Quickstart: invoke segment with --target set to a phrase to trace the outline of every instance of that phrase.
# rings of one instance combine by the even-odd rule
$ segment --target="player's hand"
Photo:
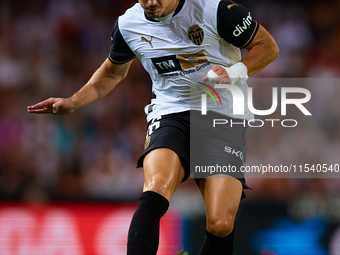
[[[74,112],[74,105],[72,101],[72,100],[64,98],[50,98],[34,105],[30,106],[27,107],[27,112],[29,113],[44,114],[65,115]]]
[[[214,73],[207,74],[203,79],[204,82],[210,81],[215,83],[213,84],[230,84],[231,82],[230,78],[225,68],[222,67],[218,65],[213,68],[210,70]]]

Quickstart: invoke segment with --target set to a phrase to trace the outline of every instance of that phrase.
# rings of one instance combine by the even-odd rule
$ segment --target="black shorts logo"
[[[151,136],[148,136],[146,139],[144,146],[144,150],[146,150],[147,149],[149,145],[151,140]]]

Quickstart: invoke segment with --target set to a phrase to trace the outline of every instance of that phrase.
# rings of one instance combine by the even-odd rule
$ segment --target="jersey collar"
[[[169,14],[173,17],[179,13],[183,6],[185,2],[185,0],[179,0],[179,3],[174,13],[173,14]],[[153,19],[149,17],[145,14],[145,13],[144,11],[144,15],[147,20],[154,22],[160,22],[159,20]]]

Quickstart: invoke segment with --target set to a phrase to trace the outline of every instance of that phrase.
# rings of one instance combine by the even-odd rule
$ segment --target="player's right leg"
[[[184,171],[179,156],[174,152],[167,148],[158,148],[148,153],[144,160],[144,173],[145,179],[143,191],[144,191],[139,201],[139,205],[132,219],[129,231],[128,238],[127,255],[154,255],[157,253],[159,242],[159,225],[161,217],[165,214],[168,209],[170,200],[174,192],[184,178]]]
[[[182,181],[188,178],[189,172],[188,166],[184,169],[183,164],[187,166],[189,151],[189,127],[185,124],[189,122],[189,117],[188,113],[179,113],[177,114],[171,114],[154,119],[149,122],[148,130],[153,132],[148,132],[148,136],[144,148],[145,150],[138,162],[138,167],[143,166],[145,180],[143,189],[143,193],[139,201],[139,205],[134,215],[129,229],[127,255],[156,255],[159,242],[159,223],[161,218],[166,212],[169,206],[169,202],[176,189]]]
[[[169,202],[173,194],[176,189],[182,181],[185,173],[180,159],[178,155],[173,151],[167,148],[158,148],[148,153],[145,158],[143,163],[144,171],[144,176],[145,180],[144,183],[143,192],[151,191],[159,194],[166,198]]]

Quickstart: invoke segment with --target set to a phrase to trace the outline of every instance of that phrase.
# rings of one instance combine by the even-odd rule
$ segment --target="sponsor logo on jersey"
[[[177,71],[182,70],[181,64],[180,63],[176,55],[168,55],[170,56],[166,56],[157,58],[153,58],[151,59],[159,74],[162,74]]]
[[[150,40],[147,40],[143,35],[141,38],[142,41],[149,43],[152,48],[153,48],[152,41],[153,38],[152,35]]]
[[[181,65],[183,70],[194,67],[198,65],[202,64],[208,61],[206,56],[205,55],[203,50],[193,54],[178,54],[177,57]]]
[[[157,58],[153,58],[151,59],[153,63],[159,74],[163,74],[172,72],[177,71],[182,71],[202,64],[208,62],[208,60],[206,56],[205,55],[203,50],[193,54],[185,54],[171,55]]]
[[[195,26],[190,27],[188,31],[188,35],[190,39],[193,43],[197,45],[201,45],[203,41],[204,37],[204,32],[202,28],[197,25],[193,25]]]
[[[248,29],[250,28],[252,21],[252,17],[249,11],[247,18],[243,18],[243,22],[242,24],[238,24],[235,28],[234,32],[233,30],[233,35],[236,37],[240,36],[242,34]]]

